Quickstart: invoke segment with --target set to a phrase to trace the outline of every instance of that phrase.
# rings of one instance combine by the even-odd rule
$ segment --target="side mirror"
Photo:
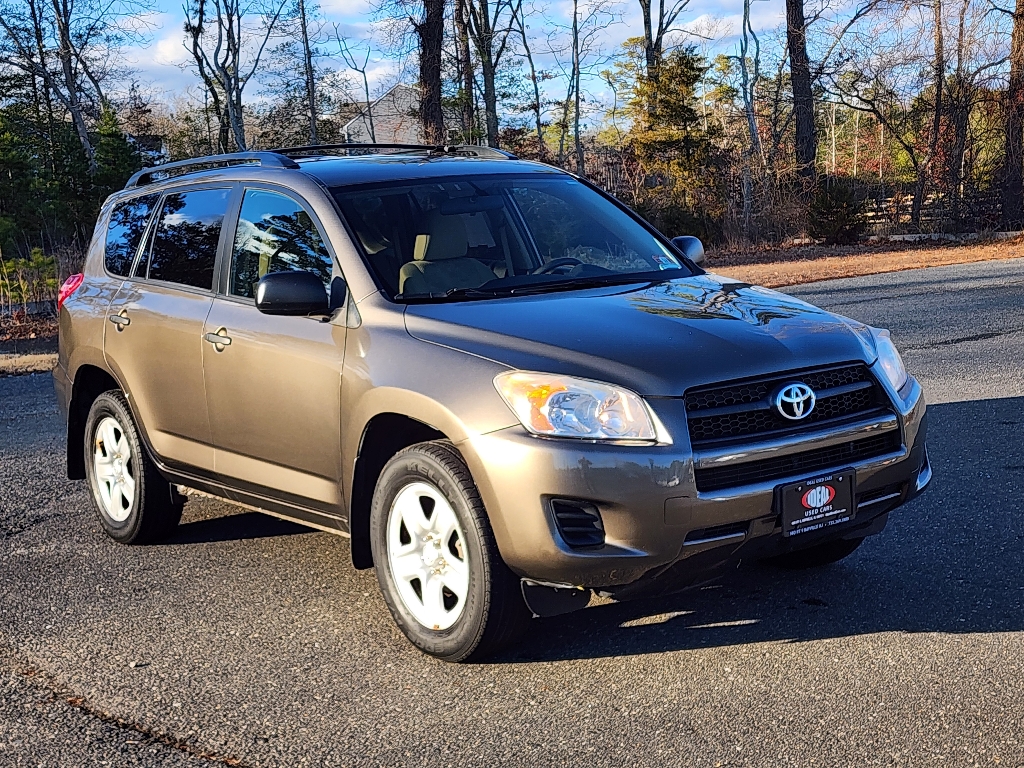
[[[672,239],[673,245],[685,255],[690,261],[699,266],[703,266],[705,259],[705,251],[702,243],[698,238],[690,236],[679,236]]]
[[[328,294],[320,278],[309,272],[300,271],[269,273],[258,282],[256,293],[256,308],[264,314],[298,316],[329,315]]]

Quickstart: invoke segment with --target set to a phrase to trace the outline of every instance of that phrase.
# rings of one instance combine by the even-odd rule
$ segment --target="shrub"
[[[829,244],[847,244],[855,242],[865,228],[864,201],[859,199],[855,185],[852,180],[828,176],[821,181],[811,201],[808,211],[808,229],[810,236]]]

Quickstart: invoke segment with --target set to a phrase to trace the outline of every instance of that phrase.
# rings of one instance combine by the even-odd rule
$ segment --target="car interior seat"
[[[461,214],[445,215],[436,210],[428,216],[426,227],[428,232],[416,235],[413,260],[403,265],[399,273],[399,292],[406,295],[435,293],[442,294],[453,288],[471,288],[480,286],[496,277],[495,273],[479,260],[468,257],[468,237],[464,221]]]

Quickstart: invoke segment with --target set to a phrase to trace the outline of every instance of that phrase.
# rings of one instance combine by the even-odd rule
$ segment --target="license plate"
[[[843,470],[776,487],[776,496],[781,512],[783,535],[789,537],[817,532],[852,521],[855,515],[854,496],[854,470]]]

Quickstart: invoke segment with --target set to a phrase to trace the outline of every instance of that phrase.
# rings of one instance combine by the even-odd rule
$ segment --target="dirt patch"
[[[965,263],[1024,257],[1024,238],[980,243],[939,245],[933,243],[886,243],[852,246],[808,246],[709,253],[706,265],[713,272],[754,284],[772,288],[826,280]]]
[[[58,322],[56,318],[51,316],[24,316],[19,313],[14,317],[0,315],[0,352],[9,351],[8,348],[21,342],[34,342],[44,340],[56,340],[58,333]]]

